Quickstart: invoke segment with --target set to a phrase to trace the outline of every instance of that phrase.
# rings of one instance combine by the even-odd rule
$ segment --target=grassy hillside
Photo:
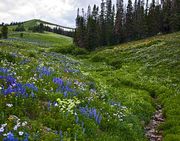
[[[24,27],[27,32],[28,30],[28,29],[33,27],[39,25],[39,23],[48,24],[50,26],[56,26],[64,28],[73,29],[74,29],[74,28],[62,26],[57,24],[49,23],[51,22],[44,21],[37,19],[33,19],[31,20],[30,20],[23,22]],[[17,29],[15,28],[19,25],[10,25],[12,26],[8,26],[9,32],[11,32],[15,29]],[[1,26],[0,28],[1,30]]]
[[[27,32],[23,32],[23,37],[20,36],[21,33],[16,32],[12,32],[14,33],[10,34],[9,40],[14,40],[22,42],[23,41],[29,43],[38,45],[44,47],[52,48],[53,47],[62,47],[72,45],[73,42],[72,38],[65,36],[61,35],[48,32],[42,33],[44,34],[38,33],[33,33]]]
[[[151,114],[153,107],[151,110],[150,101],[148,104],[148,96],[152,96],[154,103],[158,103],[163,105],[164,110],[163,110],[166,122],[160,127],[163,131],[164,140],[180,140],[180,84],[180,33],[168,34],[170,35],[157,36],[147,39],[111,47],[107,49],[101,49],[89,55],[87,60],[87,65],[90,60],[92,66],[87,68],[83,70],[88,72],[101,86],[107,85],[109,90],[113,91],[113,95],[116,100],[120,101],[127,106],[132,108],[133,113],[138,116],[138,118],[146,122],[148,121]]]
[[[122,141],[146,141],[144,128],[149,122],[157,104],[162,105],[165,118],[165,122],[158,128],[163,131],[163,140],[168,141],[176,141],[180,140],[180,94],[179,90],[180,86],[180,33],[158,36],[147,39],[101,49],[91,53],[82,55],[85,52],[81,52],[79,56],[65,55],[61,54],[62,50],[69,50],[62,53],[69,53],[72,48],[68,48],[72,43],[72,39],[49,33],[44,34],[28,33],[24,33],[24,37],[21,39],[19,34],[12,34],[8,40],[0,40],[0,109],[1,113],[0,118],[1,129],[0,134],[0,139],[6,138],[5,133],[12,132],[16,138],[34,140],[66,140],[64,141],[73,140]],[[19,131],[23,132],[22,136]]]

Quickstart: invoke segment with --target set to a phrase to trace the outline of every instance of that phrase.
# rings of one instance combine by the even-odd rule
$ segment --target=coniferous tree
[[[124,34],[123,19],[123,15],[124,17],[123,10],[123,0],[117,0],[117,12],[115,21],[115,25],[114,30],[116,41],[117,43],[121,43],[124,39]]]
[[[168,33],[171,31],[171,26],[170,22],[172,14],[171,11],[171,3],[172,5],[171,0],[165,0],[163,4],[163,32]]]
[[[172,0],[172,7],[171,5],[172,9],[171,20],[170,18],[171,22],[170,23],[171,25],[171,30],[172,32],[179,31],[180,29],[180,1],[178,0]]]
[[[106,37],[106,30],[105,15],[105,11],[106,7],[105,9],[105,4],[104,0],[102,0],[101,5],[101,9],[99,22],[100,28],[100,45],[103,46],[107,44]]]
[[[128,41],[133,39],[134,30],[133,32],[134,28],[133,19],[133,10],[132,1],[130,0],[128,0],[127,11],[126,16],[125,31],[126,36],[126,40],[128,40]]]
[[[123,0],[117,0],[117,10],[115,14],[115,9],[112,5],[112,0],[105,0],[107,1],[102,0],[101,5],[101,10],[99,13],[99,9],[95,4],[92,10],[89,5],[87,15],[83,12],[81,17],[78,13],[76,20],[76,29],[75,34],[74,41],[78,46],[86,48],[93,51],[96,47],[101,46],[110,45],[116,43],[120,43],[126,41],[131,41],[131,40],[144,38],[148,36],[152,36],[157,34],[160,32],[168,33],[169,32],[180,31],[180,8],[178,0],[161,0],[161,4],[160,4],[154,0],[149,4],[149,0],[146,0],[146,10],[144,4],[144,0],[135,0],[133,7],[132,0],[128,0],[127,10],[123,10]],[[60,31],[63,32],[65,31]]]
[[[24,25],[22,24],[18,24],[18,25],[15,30],[16,31],[18,32],[25,31]]]
[[[111,0],[107,0],[106,3],[106,20],[105,18],[106,22],[106,37],[107,45],[111,45],[112,44],[113,32],[114,23],[114,19],[113,15],[114,17],[113,13],[112,2]]]
[[[155,0],[152,0],[152,2],[150,6],[147,20],[148,26],[148,32],[149,34],[147,35],[151,36],[156,35],[160,30],[160,24],[159,20],[160,12],[160,7],[155,5]]]
[[[2,29],[1,30],[2,38],[7,39],[8,37],[8,29],[7,25],[3,25]]]
[[[80,16],[79,13],[79,9],[78,12],[76,20],[76,31],[75,35],[76,33],[75,37],[76,35],[75,41],[74,39],[75,44],[82,48],[86,48],[87,46],[87,37],[86,30],[86,26],[85,22],[86,22],[85,20],[84,9],[82,9],[83,16]]]

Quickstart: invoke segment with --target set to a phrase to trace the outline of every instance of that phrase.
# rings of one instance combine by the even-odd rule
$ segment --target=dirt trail
[[[159,104],[156,109],[156,111],[153,116],[149,124],[145,127],[145,131],[146,135],[149,140],[150,141],[162,141],[162,131],[158,131],[157,127],[158,128],[160,124],[164,122],[164,119],[162,111],[162,108]]]

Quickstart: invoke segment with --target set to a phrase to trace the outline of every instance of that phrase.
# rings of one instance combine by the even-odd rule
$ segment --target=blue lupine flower
[[[60,137],[60,141],[63,141],[63,133],[61,129],[59,132]]]
[[[34,91],[38,91],[38,88],[33,84],[29,83],[24,85],[26,86],[24,87],[27,87],[32,90]]]
[[[10,132],[6,135],[8,136],[2,140],[5,141],[18,141],[18,139],[14,137],[14,134]]]
[[[29,135],[28,133],[25,133],[25,137],[23,141],[28,141]]]
[[[54,78],[53,81],[54,83],[58,85],[58,86],[56,90],[56,92],[60,92],[65,96],[63,97],[73,96],[77,95],[76,91],[74,89],[70,88],[70,85],[73,84],[69,81],[68,80],[66,84],[61,78]]]
[[[31,61],[27,59],[24,59],[24,60],[19,63],[19,64],[23,65],[28,63],[29,62]]]
[[[4,74],[8,74],[9,70],[5,68],[0,68],[0,72]]]
[[[14,91],[15,90],[10,87],[6,88],[8,89],[3,90],[3,93],[5,96],[14,92]]]
[[[7,76],[0,76],[0,79],[4,81],[6,83],[4,83],[5,85],[0,88],[2,88],[1,93],[5,95],[5,96],[12,93],[16,93],[16,96],[20,96],[27,97],[29,96],[27,92],[27,91],[26,87],[27,88],[31,90],[31,96],[34,97],[34,91],[38,91],[38,89],[35,85],[34,87],[34,84],[29,84],[31,83],[25,84],[17,83],[16,79],[13,77],[9,75],[5,75]],[[2,71],[4,72],[8,71],[1,68],[1,73]]]
[[[99,112],[96,112],[98,111],[94,108],[88,108],[87,106],[85,107],[80,107],[80,109],[79,109],[81,113],[82,114],[90,118],[95,120],[96,122],[96,123],[100,124],[100,123],[102,119],[102,117]]]
[[[50,68],[44,66],[42,67],[37,67],[37,72],[39,72],[39,77],[41,78],[43,76],[50,76],[52,74],[52,70],[51,72]]]
[[[63,86],[64,83],[62,79],[58,78],[54,78],[53,81],[54,83],[60,85],[58,86]]]

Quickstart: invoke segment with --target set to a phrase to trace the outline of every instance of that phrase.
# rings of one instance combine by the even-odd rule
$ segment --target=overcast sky
[[[98,4],[99,5],[101,1],[102,0],[0,0],[0,23],[5,22],[5,23],[9,23],[13,21],[24,21],[32,19],[39,19],[58,24],[65,26],[75,27],[75,20],[77,8],[87,8],[88,5]],[[113,0],[115,4],[115,2],[117,0]]]

